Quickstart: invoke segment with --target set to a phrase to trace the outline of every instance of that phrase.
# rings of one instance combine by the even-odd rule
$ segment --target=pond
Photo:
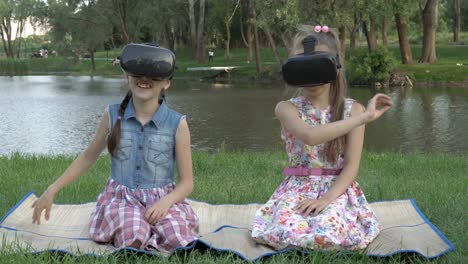
[[[77,154],[83,150],[93,137],[97,124],[105,108],[109,104],[120,102],[127,89],[123,78],[60,76],[25,76],[23,77],[0,77],[0,155],[16,152],[42,154]],[[279,83],[266,84],[246,82],[216,83],[176,79],[167,93],[168,106],[187,115],[192,137],[193,150],[210,150],[222,149],[238,151],[269,151],[282,150],[283,146],[280,137],[280,123],[274,116],[274,108],[277,102],[288,98],[283,84]],[[441,86],[391,89],[385,92],[392,96],[395,106],[380,119],[367,126],[364,146],[368,151],[437,152],[456,153],[468,151],[468,88],[453,88]],[[367,87],[351,87],[348,95],[366,105],[368,99],[376,92]]]

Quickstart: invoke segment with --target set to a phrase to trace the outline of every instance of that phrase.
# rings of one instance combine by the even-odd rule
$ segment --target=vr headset
[[[305,38],[302,42],[304,46],[304,53],[299,55],[293,56],[286,60],[282,66],[282,72],[284,81],[291,86],[314,86],[327,83],[330,83],[336,79],[337,75],[337,69],[341,68],[338,55],[334,55],[327,52],[318,51],[314,51],[317,40],[313,35]]]
[[[142,76],[157,80],[168,80],[172,79],[174,71],[176,67],[175,62],[175,56],[173,52],[168,49],[157,46],[153,44],[136,44],[132,43],[125,46],[122,51],[120,58],[120,64],[123,70],[128,74],[132,76]]]

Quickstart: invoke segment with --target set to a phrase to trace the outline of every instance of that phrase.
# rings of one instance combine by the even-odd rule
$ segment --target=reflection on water
[[[53,154],[63,153],[75,154],[83,150],[92,138],[98,121],[106,105],[120,101],[126,92],[125,81],[121,78],[50,76],[29,76],[27,77],[0,77],[0,155],[16,151],[28,153]],[[167,96],[169,105],[176,110],[187,115],[191,131],[193,148],[204,150],[211,150],[223,147],[229,150],[261,151],[282,149],[282,143],[279,136],[279,123],[274,117],[273,109],[278,101],[284,99],[284,86],[279,84],[234,83],[230,84],[208,83],[194,81],[174,80]],[[408,152],[468,152],[468,89],[460,88],[418,88],[410,89],[396,89],[387,91],[393,98],[395,107],[377,121],[367,126],[366,131],[365,148],[376,151],[393,150]],[[354,87],[350,89],[350,96],[364,104],[375,92],[368,88]]]

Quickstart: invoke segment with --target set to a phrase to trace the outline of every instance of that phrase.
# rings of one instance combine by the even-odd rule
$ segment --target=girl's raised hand
[[[368,117],[367,122],[371,122],[377,119],[381,116],[388,110],[391,108],[393,104],[392,100],[390,96],[383,94],[379,93],[369,100],[365,113],[366,113]]]
[[[35,201],[32,205],[31,208],[33,208],[33,214],[32,216],[33,224],[35,223],[40,224],[41,215],[43,210],[45,209],[45,219],[49,221],[51,208],[52,205],[54,196],[47,191],[42,194],[40,198]]]

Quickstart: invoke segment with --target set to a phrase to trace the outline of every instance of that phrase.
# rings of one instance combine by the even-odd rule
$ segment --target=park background
[[[421,210],[455,245],[455,251],[436,259],[436,263],[468,263],[466,227],[468,153],[468,0],[378,0],[374,1],[360,0],[311,1],[301,0],[176,0],[172,1],[126,0],[0,0],[0,110],[0,139],[3,143],[0,149],[0,216],[4,214],[33,188],[39,195],[63,171],[92,138],[96,124],[106,104],[120,101],[126,89],[121,68],[111,65],[124,45],[133,42],[155,42],[176,52],[178,69],[168,96],[170,106],[188,115],[194,147],[195,190],[191,198],[214,203],[236,203],[265,202],[282,179],[281,171],[287,162],[279,137],[279,125],[273,114],[274,104],[284,98],[285,84],[281,81],[280,66],[286,58],[297,24],[326,25],[338,31],[344,53],[350,96],[364,104],[376,92],[388,92],[395,100],[394,108],[367,129],[364,155],[358,180],[370,201],[414,198]],[[0,261],[17,263],[82,262],[88,263],[153,262],[229,263],[242,261],[234,255],[209,252],[178,253],[167,259],[135,255],[121,255],[102,258],[76,257],[50,252],[33,255],[13,249],[0,251]],[[290,253],[266,259],[266,263],[312,263],[327,262],[350,263],[422,263],[428,260],[413,254],[400,254],[387,258],[371,258],[361,254],[344,255],[316,252],[307,256]],[[89,172],[58,195],[56,203],[79,203],[93,201],[104,186],[110,166],[108,155],[104,154]],[[229,74],[188,70],[190,67],[236,66]],[[214,61],[208,62],[208,50],[215,52]],[[26,27],[35,29],[27,36]]]

